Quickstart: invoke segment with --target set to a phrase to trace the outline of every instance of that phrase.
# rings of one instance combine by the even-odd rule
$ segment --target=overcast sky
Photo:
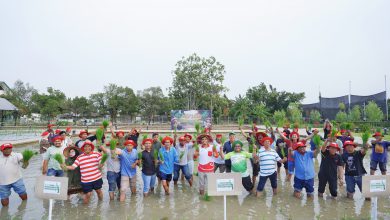
[[[310,103],[318,101],[319,86],[324,97],[342,96],[348,93],[348,81],[352,80],[352,94],[367,95],[384,91],[384,75],[390,75],[390,1],[344,0],[308,1],[289,0],[221,1],[204,0],[190,1],[183,0],[171,1],[164,0],[148,1],[77,1],[36,1],[0,0],[0,81],[4,81],[11,86],[18,79],[29,83],[42,92],[49,86],[62,90],[68,96],[86,96],[103,90],[103,86],[112,83],[133,88],[135,91],[154,86],[161,86],[167,95],[166,88],[171,87],[173,66],[182,57],[195,53],[204,57],[213,56],[226,67],[225,84],[230,90],[227,94],[230,99],[245,93],[248,88],[262,83],[271,84],[279,90],[307,93],[304,103]]]

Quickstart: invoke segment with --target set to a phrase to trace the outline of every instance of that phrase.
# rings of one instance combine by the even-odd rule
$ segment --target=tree
[[[245,120],[249,115],[251,112],[250,107],[250,103],[248,99],[243,97],[242,98],[240,94],[239,97],[235,100],[230,112],[232,116],[237,118],[240,117]]]
[[[345,111],[346,107],[344,103],[340,102],[339,105],[339,110],[341,111]]]
[[[378,122],[383,120],[384,116],[383,112],[382,111],[374,101],[370,101],[366,107],[366,112],[367,120],[371,122]]]
[[[71,100],[71,107],[70,105],[71,111],[77,116],[75,117],[82,116],[86,116],[91,114],[92,110],[91,104],[87,98],[82,96],[80,97],[77,96]]]
[[[139,102],[132,89],[127,87],[121,87],[114,84],[110,84],[104,87],[104,93],[99,93],[93,94],[89,97],[93,105],[98,111],[101,114],[110,114],[111,120],[116,123],[117,115],[119,114],[132,116],[138,111],[139,107]]]
[[[169,95],[174,101],[175,99],[174,106],[180,109],[192,109],[207,108],[213,110],[215,103],[215,99],[223,92],[228,89],[223,84],[225,71],[225,67],[213,57],[203,58],[194,53],[188,57],[184,57],[175,64],[176,68],[173,72],[173,80],[172,87],[169,88]]]
[[[164,104],[167,101],[164,96],[162,89],[159,87],[149,87],[151,88],[144,89],[140,94],[138,98],[139,98],[140,102],[140,109],[142,114],[147,117],[149,125],[156,115],[163,114],[168,110],[164,108]]]
[[[310,121],[311,123],[315,123],[318,124],[321,120],[321,115],[319,111],[317,110],[312,110],[310,113]]]
[[[31,111],[33,103],[32,98],[33,94],[37,93],[37,90],[31,86],[30,85],[29,83],[24,84],[21,80],[17,80],[14,84],[13,88],[3,95],[1,96],[3,97],[15,105],[19,110],[22,115],[31,115]]]
[[[352,121],[357,122],[357,121],[361,121],[361,109],[359,105],[355,105],[352,109],[349,115],[349,119]]]
[[[296,123],[301,123],[303,121],[302,112],[300,108],[300,104],[298,103],[290,103],[287,109],[288,109],[288,116],[291,122]]]
[[[64,93],[59,90],[56,90],[51,87],[47,87],[47,94],[40,94],[36,92],[31,97],[33,104],[32,108],[33,112],[39,112],[49,120],[51,120],[59,114],[64,113],[66,109],[65,107],[66,97]]]
[[[339,111],[336,115],[336,116],[335,120],[340,123],[346,122],[348,121],[348,117],[347,113],[346,113],[343,111]]]
[[[279,92],[270,84],[267,90],[267,86],[262,82],[260,85],[247,89],[246,95],[253,107],[258,104],[263,103],[269,110],[272,113],[278,110],[282,110],[287,109],[290,103],[297,103],[302,101],[305,97],[304,93],[291,93],[283,91]]]
[[[256,105],[254,109],[253,108],[253,113],[252,113],[255,118],[259,119],[263,123],[269,119],[267,118],[271,115],[268,110],[265,104],[261,103],[257,105]],[[257,123],[259,123],[258,121]]]

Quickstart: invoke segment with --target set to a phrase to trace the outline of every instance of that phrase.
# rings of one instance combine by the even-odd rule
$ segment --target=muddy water
[[[110,202],[108,196],[108,189],[106,177],[104,175],[104,200],[100,203],[95,195],[89,205],[83,205],[81,199],[76,194],[67,201],[55,201],[54,206],[53,219],[108,219],[112,220],[131,219],[223,219],[223,198],[213,197],[211,201],[205,201],[198,195],[197,186],[197,180],[195,176],[195,186],[191,189],[187,183],[180,183],[176,189],[171,183],[171,195],[165,197],[162,188],[157,188],[156,194],[146,198],[142,197],[142,179],[138,169],[137,193],[131,196],[128,191],[128,198],[124,204],[117,201]],[[337,200],[333,200],[328,197],[324,199],[315,196],[313,200],[304,198],[299,200],[292,197],[292,183],[284,183],[285,177],[283,167],[281,175],[278,179],[278,194],[273,196],[269,181],[265,187],[266,194],[261,198],[256,198],[244,191],[240,197],[227,197],[227,211],[228,219],[369,219],[370,213],[370,203],[362,199],[358,189],[353,201],[346,199],[345,187],[339,190],[341,197]],[[21,202],[18,196],[13,192],[10,198],[10,208],[1,207],[0,219],[47,219],[49,203],[34,196],[35,177],[41,175],[40,168],[42,161],[40,156],[36,156],[30,162],[30,166],[22,172],[29,197],[28,202]],[[381,219],[390,219],[390,198],[380,198],[378,202],[378,211]],[[369,156],[367,155],[364,161],[367,170],[369,167]],[[316,160],[316,169],[318,172],[319,161]],[[16,148],[15,151],[21,152],[24,148]],[[316,190],[318,184],[316,179]]]

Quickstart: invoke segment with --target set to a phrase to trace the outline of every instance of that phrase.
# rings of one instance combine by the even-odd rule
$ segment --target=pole
[[[387,77],[385,74],[385,100],[386,108],[385,106],[386,112],[386,121],[387,121],[389,120],[388,115],[389,117],[388,110],[388,105],[387,90]]]
[[[226,195],[224,195],[224,220],[227,220],[227,214],[226,211],[227,213],[226,208]]]
[[[371,197],[371,220],[377,220],[377,197]]]
[[[349,90],[348,105],[348,111],[350,114],[351,108],[350,110],[351,98],[351,81],[349,81]]]
[[[48,220],[52,220],[52,213],[53,203],[53,199],[49,199],[49,215]]]

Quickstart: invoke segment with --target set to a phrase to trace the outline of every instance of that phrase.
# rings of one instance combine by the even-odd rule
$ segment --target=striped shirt
[[[78,156],[72,166],[76,168],[80,167],[81,178],[81,182],[84,183],[92,182],[102,178],[102,175],[98,167],[101,160],[102,156],[99,152],[93,152],[87,155],[85,154],[84,153]]]
[[[272,175],[275,171],[276,173],[276,162],[282,160],[274,149],[266,150],[264,149],[266,148],[261,148],[258,153],[259,158],[260,162],[260,176],[267,176]]]

